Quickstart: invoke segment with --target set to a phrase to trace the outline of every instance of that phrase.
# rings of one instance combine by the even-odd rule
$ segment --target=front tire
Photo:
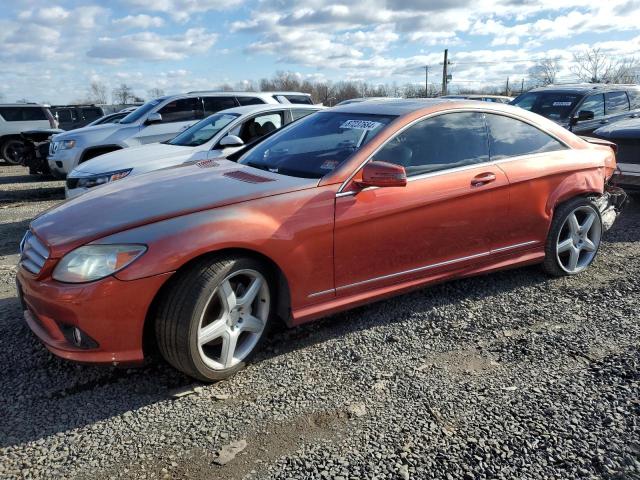
[[[570,200],[558,207],[554,215],[552,223],[547,239],[545,249],[546,254],[543,267],[546,272],[555,276],[575,275],[583,271],[591,265],[595,259],[600,245],[603,231],[601,216],[597,207],[590,199],[579,197]]]
[[[22,153],[26,147],[25,143],[21,139],[12,138],[5,141],[0,148],[0,154],[4,160],[11,164],[15,165],[19,165],[22,157]]]
[[[156,337],[161,354],[173,367],[196,379],[209,382],[226,378],[241,370],[260,347],[272,322],[274,291],[270,273],[261,262],[248,257],[228,257],[200,261],[177,275],[167,296],[159,307],[155,324]]]

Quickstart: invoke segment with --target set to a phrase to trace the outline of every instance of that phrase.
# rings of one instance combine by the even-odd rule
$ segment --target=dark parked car
[[[606,125],[594,131],[592,135],[615,143],[618,148],[617,154],[618,166],[621,174],[616,177],[616,182],[626,190],[633,191],[640,194],[640,118],[618,122],[610,125]]]
[[[71,130],[85,126],[97,119],[103,117],[106,113],[102,107],[94,105],[71,105],[67,106],[55,106],[51,107],[51,111],[57,120],[59,128],[65,130]]]
[[[554,85],[537,88],[516,97],[511,104],[539,114],[552,120],[579,135],[589,135],[595,130],[607,124],[640,116],[640,87],[636,85],[590,84],[571,84],[569,85]]]

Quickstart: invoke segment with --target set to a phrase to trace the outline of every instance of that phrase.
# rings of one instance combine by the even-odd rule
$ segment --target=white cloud
[[[190,19],[191,15],[195,13],[220,10],[227,10],[231,8],[239,6],[244,0],[122,0],[127,4],[135,9],[148,11],[152,11],[165,13],[171,16],[178,21],[185,22]]]
[[[123,26],[128,28],[145,29],[158,28],[164,26],[164,21],[161,17],[148,15],[144,14],[139,14],[137,15],[128,15],[124,17],[117,19],[113,19],[113,24]]]

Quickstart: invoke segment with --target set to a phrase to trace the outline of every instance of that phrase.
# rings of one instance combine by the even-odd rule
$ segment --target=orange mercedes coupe
[[[241,369],[258,349],[270,326],[279,318],[291,326],[437,282],[538,262],[552,275],[575,275],[594,262],[604,231],[613,223],[625,194],[608,184],[616,166],[613,146],[601,140],[585,141],[545,118],[511,106],[472,101],[396,100],[355,103],[315,113],[224,159],[213,158],[108,184],[36,217],[22,241],[17,282],[27,324],[52,353],[69,360],[126,365],[142,362],[150,348],[156,348],[172,366],[204,382],[224,378]]]

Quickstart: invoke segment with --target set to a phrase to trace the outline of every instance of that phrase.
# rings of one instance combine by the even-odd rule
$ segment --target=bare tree
[[[98,81],[92,81],[88,89],[87,98],[87,103],[106,104],[108,103],[108,98],[107,87],[102,83]]]
[[[133,91],[131,87],[124,83],[121,84],[121,85],[113,90],[112,95],[114,103],[122,105],[129,103],[134,97]]]
[[[582,81],[593,83],[613,83],[635,81],[639,66],[636,59],[614,59],[599,49],[595,48],[573,54],[575,64],[571,69],[572,73],[578,77]]]
[[[556,59],[546,58],[537,63],[529,69],[529,76],[533,84],[545,86],[555,83],[560,67],[559,63]]]
[[[155,87],[156,88],[152,88],[147,91],[147,95],[149,99],[155,99],[161,97],[165,95],[165,91],[161,88]]]

